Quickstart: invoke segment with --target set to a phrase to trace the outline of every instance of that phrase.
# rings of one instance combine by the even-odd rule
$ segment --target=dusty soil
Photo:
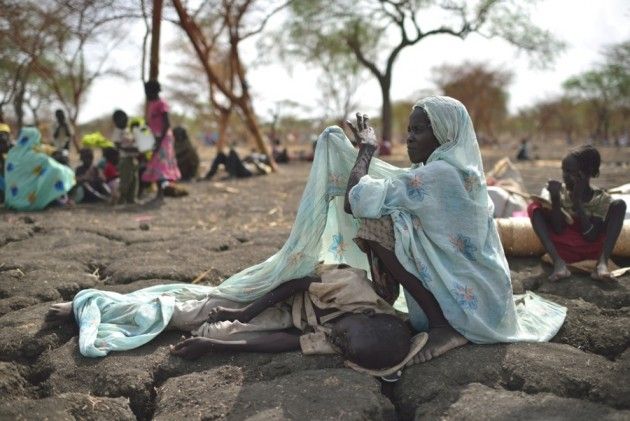
[[[160,208],[85,206],[25,214],[12,213],[0,208],[0,419],[183,419],[420,419],[441,417],[445,419],[630,419],[630,275],[605,287],[580,274],[553,285],[545,279],[549,270],[536,259],[510,259],[515,292],[531,289],[570,308],[566,323],[552,343],[526,344],[469,345],[430,362],[407,369],[398,383],[384,386],[378,380],[345,368],[340,357],[304,356],[298,353],[276,354],[209,355],[191,363],[168,355],[168,345],[177,342],[179,334],[167,333],[145,346],[131,352],[115,353],[101,359],[86,359],[77,352],[77,329],[71,324],[46,329],[41,323],[49,304],[70,299],[82,288],[95,288],[125,292],[160,283],[190,282],[206,271],[203,282],[215,285],[236,272],[273,254],[287,239],[309,169],[307,163],[291,163],[271,176],[227,182],[199,182],[186,185],[191,194],[181,199],[168,199]],[[558,155],[547,160],[520,165],[529,191],[538,191],[547,178],[560,176]],[[605,188],[628,181],[627,156],[603,168],[600,183]],[[498,153],[484,153],[487,168],[498,158]],[[392,158],[393,163],[403,163],[400,153]]]

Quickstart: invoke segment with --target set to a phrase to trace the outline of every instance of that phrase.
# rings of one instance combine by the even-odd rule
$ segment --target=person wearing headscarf
[[[410,116],[407,139],[407,149],[412,167],[392,177],[378,178],[368,175],[368,168],[377,144],[373,129],[369,126],[367,116],[358,114],[356,126],[347,122],[361,148],[347,184],[345,210],[361,220],[357,241],[372,262],[372,274],[375,279],[375,261],[380,266],[385,277],[403,285],[411,323],[416,330],[429,332],[429,341],[418,357],[418,361],[427,361],[467,342],[484,343],[526,341],[546,341],[555,335],[564,320],[566,309],[530,293],[515,303],[512,291],[510,273],[493,219],[493,206],[488,196],[480,152],[471,119],[465,107],[457,100],[447,97],[428,97],[416,103]]]
[[[6,186],[5,205],[9,208],[21,211],[31,211],[43,209],[52,202],[65,197],[75,183],[74,172],[68,167],[61,164],[46,154],[40,151],[41,143],[41,136],[39,130],[33,127],[26,127],[21,129],[16,144],[8,151],[5,167],[5,182]]]

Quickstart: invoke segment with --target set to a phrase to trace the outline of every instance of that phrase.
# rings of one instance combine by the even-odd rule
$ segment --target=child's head
[[[409,352],[411,344],[411,332],[405,323],[396,316],[385,314],[351,314],[336,322],[329,337],[330,341],[339,348],[345,358],[364,368],[373,369],[380,369],[392,367],[402,362]]]
[[[147,98],[147,99],[151,100],[156,99],[159,97],[159,93],[161,89],[160,83],[156,80],[149,80],[144,84],[145,94]]]
[[[113,148],[104,148],[103,151],[103,156],[107,162],[112,163],[110,164],[117,165],[118,163],[119,157],[119,153],[117,149]]]
[[[188,135],[186,129],[180,126],[178,126],[173,129],[173,135],[175,139],[176,142],[186,142],[188,139]]]
[[[127,126],[128,118],[127,114],[123,111],[119,109],[115,110],[112,116],[112,120],[113,120],[115,126],[120,129],[125,129]]]
[[[55,112],[55,116],[58,122],[61,123],[65,122],[65,114],[63,110],[61,109],[57,109]]]
[[[563,180],[568,190],[572,190],[573,187],[577,178],[585,178],[598,177],[601,158],[597,149],[590,145],[584,145],[570,151],[568,155],[563,159],[562,164]]]
[[[90,167],[93,164],[94,156],[92,149],[86,148],[84,148],[79,151],[80,157],[81,162],[86,166]]]

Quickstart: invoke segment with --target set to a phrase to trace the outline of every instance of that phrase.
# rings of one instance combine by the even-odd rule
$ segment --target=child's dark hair
[[[94,159],[94,155],[92,149],[88,148],[84,148],[80,149],[79,153],[81,161],[89,160],[93,160]]]
[[[128,118],[127,114],[122,110],[118,109],[116,110],[115,110],[112,116],[112,119],[115,121],[121,121],[125,120],[125,122]]]
[[[161,87],[160,83],[156,80],[149,80],[144,84],[144,88],[147,95],[153,94],[157,94],[161,91]]]
[[[118,160],[119,154],[118,150],[114,148],[104,148],[102,152],[105,159],[110,162],[115,162]]]
[[[392,367],[402,362],[409,352],[411,345],[411,332],[405,323],[398,317],[387,314],[376,314],[370,315],[354,314],[347,317],[356,319],[359,323],[354,325],[355,335],[344,334],[350,340],[342,350],[345,358],[367,369],[382,369]],[[335,325],[333,331],[338,330],[338,326],[343,330],[346,327]]]
[[[601,161],[601,157],[599,151],[594,147],[590,145],[582,145],[582,146],[572,149],[567,156],[571,156],[575,158],[578,164],[579,169],[591,177],[599,177],[599,169]]]

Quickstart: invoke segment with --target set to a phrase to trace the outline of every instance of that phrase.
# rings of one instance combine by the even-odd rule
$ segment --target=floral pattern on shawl
[[[333,235],[331,245],[329,249],[335,256],[340,261],[343,257],[347,247],[342,234]]]
[[[411,175],[408,182],[408,187],[407,191],[410,198],[419,200],[423,200],[426,194],[426,188],[424,185],[423,180],[421,175],[416,173]]]
[[[472,261],[476,261],[475,252],[477,251],[477,247],[473,244],[471,238],[461,234],[459,234],[450,236],[449,240],[455,249],[457,251],[463,254],[468,260]]]
[[[478,305],[478,301],[477,297],[474,293],[473,288],[457,283],[454,289],[449,290],[453,295],[460,306],[465,309],[473,310],[477,310]]]

